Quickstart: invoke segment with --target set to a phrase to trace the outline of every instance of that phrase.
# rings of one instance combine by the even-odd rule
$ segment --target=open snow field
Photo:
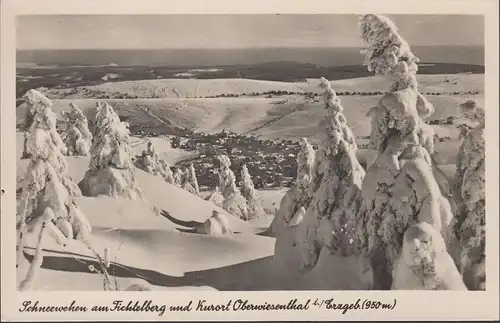
[[[320,89],[316,79],[301,83],[294,83],[233,79],[222,80],[151,80],[108,83],[88,88],[111,93],[117,91],[139,94],[140,99],[106,99],[120,116],[126,117],[131,124],[149,124],[153,126],[161,125],[158,120],[174,126],[209,133],[219,132],[224,129],[239,133],[248,133],[267,139],[298,139],[302,137],[312,138],[316,132],[316,127],[324,111],[323,103],[306,101],[302,95],[289,95],[270,98],[261,97],[215,98],[188,98],[166,95],[161,98],[153,98],[152,91],[158,87],[168,87],[175,83],[180,94],[198,90],[197,96],[234,93],[264,92],[274,90],[319,93]],[[427,95],[428,100],[436,106],[436,112],[430,120],[459,115],[457,105],[471,98],[484,106],[484,75],[472,74],[450,74],[448,75],[418,75],[421,93],[431,92],[440,93],[440,95]],[[340,95],[349,126],[357,137],[369,135],[369,120],[365,115],[378,101],[380,95]],[[75,88],[76,94],[66,95],[69,90],[53,89],[45,93],[54,101],[54,111],[58,112],[68,109],[70,102],[74,103],[92,119],[92,112],[97,100],[91,96],[93,92],[86,92],[79,88]],[[364,93],[388,90],[385,81],[378,76],[345,80],[331,81],[333,89],[338,92]],[[438,135],[452,137],[459,132],[452,126],[438,130]],[[478,90],[480,94],[448,94],[457,91],[470,91]],[[22,106],[18,108],[18,124],[22,121],[24,110]],[[143,111],[145,106],[154,116]]]
[[[46,92],[49,97],[54,99],[61,98],[75,99],[82,98],[93,98],[96,93],[112,95],[126,95],[141,98],[172,98],[203,97],[236,94],[240,95],[273,91],[284,91],[302,93],[310,92],[315,93],[321,93],[318,79],[309,79],[305,82],[287,82],[241,79],[159,79],[155,80],[127,81],[111,82],[93,86],[85,86],[68,89],[53,89]],[[444,74],[440,75],[417,75],[421,93],[432,92],[449,92],[473,90],[484,92],[484,75],[478,74]],[[330,82],[335,92],[364,92],[387,91],[387,81],[378,76],[371,76],[352,79],[336,80]]]

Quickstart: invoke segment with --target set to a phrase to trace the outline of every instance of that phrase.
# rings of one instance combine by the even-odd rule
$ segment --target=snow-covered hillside
[[[161,79],[157,80],[126,81],[110,82],[94,86],[88,86],[71,89],[51,89],[43,93],[55,99],[65,98],[69,99],[92,98],[97,94],[114,96],[125,95],[140,98],[187,98],[215,96],[236,94],[240,95],[276,91],[284,91],[300,93],[310,92],[315,93],[321,93],[318,89],[319,79],[309,79],[305,82],[286,82],[240,79]],[[443,93],[474,90],[484,93],[484,76],[477,74],[444,74],[440,75],[419,75],[418,78],[422,92],[436,92]],[[353,79],[337,80],[331,81],[332,86],[339,92],[348,92],[355,93],[365,92],[386,91],[385,82],[382,78],[374,76]]]

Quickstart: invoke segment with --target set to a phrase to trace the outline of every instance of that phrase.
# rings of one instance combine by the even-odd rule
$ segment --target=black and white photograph
[[[499,107],[488,105],[485,95],[486,54],[485,17],[479,14],[405,14],[377,12],[356,13],[166,14],[28,14],[15,17],[15,138],[2,138],[13,146],[7,153],[16,155],[15,192],[9,192],[17,209],[1,215],[16,218],[16,241],[7,242],[15,253],[15,283],[17,292],[79,291],[102,292],[195,292],[301,291],[482,291],[499,288],[488,284],[486,242],[489,232],[486,212],[486,151],[499,149],[486,145],[486,113]]]

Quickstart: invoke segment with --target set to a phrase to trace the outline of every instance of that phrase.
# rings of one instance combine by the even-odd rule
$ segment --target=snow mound
[[[214,210],[211,217],[207,219],[204,223],[196,228],[196,232],[198,233],[210,235],[217,235],[228,234],[232,233],[229,223],[228,219],[225,215],[221,214]]]
[[[447,251],[445,242],[439,232],[431,225],[425,222],[421,222],[408,227],[404,235],[402,251],[395,263],[393,274],[393,278],[392,289],[407,290],[467,290],[460,274],[452,258]]]
[[[323,248],[319,254],[316,265],[309,271],[301,270],[302,254],[298,231],[299,226],[291,226],[281,232],[279,237],[276,241],[274,255],[271,266],[273,272],[279,273],[279,279],[286,282],[289,289],[298,290],[371,290],[373,287],[373,275],[370,262],[368,258],[356,256],[349,256],[345,257],[333,254],[327,248]]]

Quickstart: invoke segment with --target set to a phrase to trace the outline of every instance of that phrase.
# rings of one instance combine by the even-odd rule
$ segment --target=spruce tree
[[[235,176],[232,170],[230,169],[231,163],[230,159],[225,155],[218,156],[220,165],[219,176],[219,185],[221,189],[222,196],[224,197],[223,205],[223,209],[224,209],[231,214],[236,216],[244,220],[248,220],[248,209],[247,204],[245,200],[242,196],[236,185],[236,181]]]
[[[200,194],[198,182],[196,175],[196,172],[193,163],[190,163],[186,175],[188,181],[192,188],[194,189],[195,195],[199,195]]]
[[[305,137],[300,140],[300,149],[297,155],[297,177],[294,184],[285,194],[281,200],[279,209],[270,226],[272,236],[277,237],[280,233],[283,230],[293,222],[298,224],[300,220],[295,218],[301,208],[305,210],[308,206],[311,199],[309,193],[309,187],[312,177],[315,155],[315,150]]]
[[[418,58],[412,53],[408,44],[399,34],[396,25],[386,17],[369,13],[360,20],[361,38],[368,46],[365,61],[368,70],[385,77],[390,83],[390,92],[383,96],[371,113],[371,143],[379,153],[378,159],[368,168],[362,186],[363,201],[367,211],[366,215],[357,221],[357,244],[372,260],[376,289],[389,289],[391,285],[393,265],[402,247],[403,237],[406,230],[413,222],[424,222],[431,224],[442,234],[450,253],[454,254],[456,248],[451,229],[453,216],[449,202],[442,194],[440,187],[433,174],[432,154],[434,153],[433,128],[425,125],[425,121],[434,111],[434,106],[419,92],[416,75]]]
[[[267,215],[260,201],[247,167],[246,165],[243,165],[241,171],[241,193],[244,199],[246,200],[248,208],[248,215],[249,219],[255,218],[259,218]]]
[[[94,138],[90,152],[91,156],[89,167],[79,185],[84,195],[89,196],[106,195],[114,197],[122,197],[130,199],[142,198],[143,194],[136,182],[135,177],[135,168],[132,162],[132,157],[129,141],[129,130],[120,120],[118,116],[107,102],[102,103],[98,102],[97,107],[94,134]]]
[[[460,105],[461,115],[477,124],[474,128],[464,134],[457,158],[455,181],[455,197],[457,205],[457,220],[455,224],[455,231],[459,239],[461,248],[460,261],[460,270],[469,289],[476,290],[485,290],[485,257],[486,212],[485,207],[485,125],[484,110],[473,101],[468,101]]]
[[[89,130],[87,119],[81,110],[74,104],[70,102],[70,111],[63,114],[66,124],[66,128],[63,134],[63,140],[68,149],[67,154],[71,156],[88,156],[92,142],[92,135]]]
[[[17,226],[18,240],[16,248],[17,252],[17,267],[23,258],[26,233],[29,227],[41,226],[34,259],[29,268],[27,277],[21,282],[20,290],[30,289],[43,259],[42,246],[44,233],[46,229],[60,237],[59,242],[64,244],[63,239],[78,239],[83,240],[89,237],[91,230],[90,224],[74,202],[73,197],[81,194],[78,187],[67,174],[67,164],[64,155],[67,149],[56,131],[56,116],[52,111],[49,104],[40,104],[36,106],[26,145],[26,151],[30,157],[30,161],[22,185],[21,199],[17,214]],[[38,102],[48,102],[46,98]]]
[[[297,233],[300,241],[302,269],[307,271],[314,267],[323,248],[327,248],[333,255],[348,256],[353,253],[353,233],[346,228],[353,218],[357,217],[362,205],[361,192],[361,186],[365,173],[356,156],[357,147],[354,136],[347,123],[340,100],[326,78],[321,78],[321,86],[324,91],[325,115],[318,126],[322,130],[315,156],[311,182],[309,186],[311,199]]]

